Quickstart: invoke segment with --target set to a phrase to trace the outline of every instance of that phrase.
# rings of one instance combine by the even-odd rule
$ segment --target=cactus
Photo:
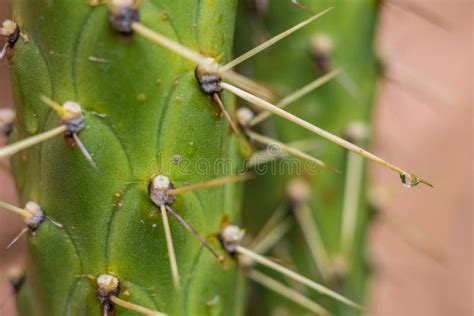
[[[338,2],[330,13],[322,3],[309,4],[254,1],[237,5],[237,1],[142,1],[18,0],[11,3],[14,20],[3,25],[3,34],[7,39],[5,54],[9,58],[17,115],[9,146],[0,150],[0,156],[12,156],[12,167],[23,208],[0,204],[24,217],[28,248],[26,276],[17,298],[20,315],[168,314],[173,315],[240,315],[244,313],[246,277],[288,298],[288,302],[260,287],[250,287],[247,314],[267,314],[279,307],[300,315],[306,309],[316,313],[342,314],[355,312],[364,302],[368,277],[364,241],[368,218],[362,155],[399,173],[405,184],[429,183],[358,147],[365,147],[377,75],[373,46],[378,1]],[[274,215],[285,225],[301,226],[291,230],[282,242],[278,237],[268,246],[292,259],[294,270],[277,264],[247,244]],[[306,170],[275,175],[259,175],[259,164],[251,166],[261,147],[270,151],[273,146],[282,154],[294,156]],[[281,116],[253,124],[254,113],[242,106],[237,112],[235,95],[252,104],[256,110]],[[345,151],[328,142],[318,142],[318,158],[309,154],[308,144],[293,145],[294,140],[316,140],[315,133],[344,147]],[[232,57],[251,49],[264,38],[294,26],[285,33],[228,64]],[[316,79],[317,92],[307,96],[298,88]],[[277,104],[274,97],[295,91],[302,92]],[[296,281],[316,291],[287,288]],[[257,172],[253,180],[246,182],[253,167]],[[278,157],[269,157],[271,164],[285,161]],[[255,268],[258,263],[275,272]],[[345,135],[352,144],[332,134]],[[279,108],[289,105],[295,103],[288,112]],[[284,38],[285,44],[273,44]]]
[[[332,67],[340,67],[349,80],[356,84],[356,96],[341,80],[332,80],[288,107],[289,111],[334,133],[343,136],[364,147],[368,146],[367,133],[369,129],[378,71],[373,49],[374,36],[378,9],[376,1],[338,1],[330,4],[336,7],[328,17],[294,35],[265,55],[258,56],[243,70],[261,80],[282,88],[282,95],[287,95],[324,74],[323,64],[330,63]],[[365,178],[363,174],[363,164],[358,157],[327,142],[318,142],[316,149],[319,158],[339,170],[341,174],[322,170],[315,176],[304,174],[299,175],[311,188],[310,198],[305,202],[312,214],[312,219],[318,230],[329,258],[327,271],[320,270],[314,261],[297,218],[292,219],[292,227],[273,252],[275,256],[283,252],[287,254],[286,260],[295,265],[298,271],[323,281],[322,271],[329,275],[328,283],[356,302],[364,302],[369,274],[365,251],[365,237],[369,216]],[[257,232],[269,218],[270,213],[282,207],[292,209],[291,197],[287,193],[289,183],[297,174],[258,177],[246,187],[244,197],[244,224]],[[278,3],[270,2],[260,28],[266,32],[272,34],[298,21],[303,12],[293,7],[282,11]],[[280,118],[262,122],[260,126],[275,138],[288,142],[314,138],[311,134]],[[289,304],[265,289],[256,288],[257,293],[262,292],[257,304],[251,304],[251,310],[255,315],[268,314],[272,311],[285,310],[298,314],[305,310]],[[354,208],[345,212],[356,212],[356,231],[349,238],[350,245],[344,250],[342,244],[343,208]],[[248,35],[255,31],[245,25],[254,25],[244,20],[246,12],[242,11],[237,20],[237,25],[247,29],[247,33],[237,38],[241,50],[245,51],[250,46],[255,45],[247,39],[256,38]],[[340,304],[336,306],[309,292],[315,300],[325,303],[335,315],[355,312],[346,309]],[[326,7],[324,2],[305,2],[306,8],[317,13]],[[356,198],[350,202],[343,199],[352,193]],[[319,49],[328,56],[318,56],[314,49]],[[263,195],[260,187],[270,188]],[[288,218],[294,217],[290,209]]]

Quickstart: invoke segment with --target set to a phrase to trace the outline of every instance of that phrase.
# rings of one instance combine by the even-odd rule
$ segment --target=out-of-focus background
[[[391,161],[427,178],[435,185],[434,189],[421,186],[414,189],[403,189],[393,175],[372,164],[370,170],[373,187],[371,197],[379,207],[381,213],[370,231],[370,250],[374,271],[368,310],[368,315],[419,316],[464,316],[473,315],[473,205],[473,69],[474,1],[468,0],[386,0],[383,6],[378,38],[378,49],[387,66],[387,79],[382,82],[375,115],[373,151]],[[6,277],[8,269],[22,262],[24,246],[19,242],[9,250],[3,249],[23,227],[21,221],[9,212],[0,212],[0,315],[15,315],[11,292]],[[0,161],[0,200],[17,204],[15,192],[7,161]],[[8,79],[8,64],[4,59],[0,64],[0,107],[12,106],[13,102]],[[0,22],[9,17],[5,0],[0,0]],[[6,141],[0,138],[0,147]]]

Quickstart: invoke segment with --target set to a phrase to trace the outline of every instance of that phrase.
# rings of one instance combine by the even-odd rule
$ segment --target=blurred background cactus
[[[194,79],[194,64],[134,34],[132,38],[115,33],[109,25],[106,6],[90,6],[86,1],[12,1],[13,17],[28,36],[28,42],[19,39],[9,60],[18,120],[10,142],[58,125],[58,117],[38,100],[43,94],[61,103],[68,100],[76,100],[84,109],[86,126],[79,136],[91,154],[100,171],[93,170],[80,151],[68,148],[60,137],[20,153],[11,161],[22,205],[36,199],[49,217],[35,238],[28,238],[27,276],[18,301],[18,311],[25,315],[89,315],[100,312],[93,278],[107,273],[117,276],[122,285],[120,297],[143,306],[173,315],[301,315],[308,311],[243,278],[229,257],[222,266],[194,240],[173,218],[169,217],[183,287],[174,292],[161,218],[147,193],[150,180],[159,173],[169,176],[174,185],[180,187],[230,174],[220,169],[183,173],[183,162],[190,162],[185,171],[195,170],[200,157],[212,161],[227,157],[241,165],[242,153],[218,107],[200,91]],[[448,126],[443,130],[431,128],[429,117],[424,120],[414,113],[429,113],[435,127],[437,117],[444,116],[444,98],[455,105],[449,113],[453,121],[466,119],[466,104],[459,96],[469,90],[469,80],[454,89],[445,86],[440,94],[413,85],[413,76],[399,75],[389,79],[404,88],[405,102],[415,107],[396,108],[393,103],[381,104],[374,129],[371,122],[378,81],[405,62],[401,56],[416,49],[414,42],[400,51],[395,35],[402,32],[381,32],[379,50],[384,58],[379,62],[374,47],[378,27],[389,30],[394,16],[420,23],[437,37],[458,45],[465,34],[458,30],[466,19],[460,5],[449,11],[443,21],[451,21],[456,14],[463,17],[447,31],[384,1],[146,1],[140,11],[142,23],[203,54],[218,57],[221,63],[230,60],[276,34],[333,5],[336,8],[326,16],[239,66],[239,73],[258,80],[283,97],[340,67],[343,74],[290,105],[287,110],[367,149],[373,135],[380,135],[377,148],[385,151],[385,156],[430,178],[444,195],[469,201],[466,194],[472,182],[456,186],[462,190],[450,193],[440,165],[449,159],[449,152],[432,151],[441,157],[434,168],[419,154],[424,145],[428,151],[431,143],[426,140],[433,130],[438,138],[447,140],[465,125]],[[394,279],[382,280],[388,274],[412,276],[416,270],[391,269],[382,259],[393,256],[380,251],[389,240],[379,229],[388,229],[408,251],[409,262],[417,262],[424,272],[426,267],[447,276],[446,271],[455,266],[455,285],[458,277],[469,270],[469,252],[449,252],[427,232],[434,231],[449,240],[463,239],[460,233],[452,234],[442,221],[438,226],[426,223],[428,201],[440,195],[419,186],[411,192],[401,190],[400,184],[391,172],[374,167],[372,185],[367,185],[365,163],[358,157],[279,118],[270,118],[256,128],[257,131],[285,143],[295,144],[342,172],[339,174],[322,169],[315,174],[284,169],[283,175],[257,175],[240,193],[240,183],[179,196],[173,207],[208,240],[212,248],[221,248],[214,236],[223,221],[241,223],[246,228],[246,244],[252,244],[272,215],[279,214],[278,226],[285,232],[265,254],[380,314],[391,311],[412,315],[432,311],[430,302],[403,309],[402,303],[383,300],[388,296],[384,283],[396,288]],[[316,294],[264,269],[275,279],[294,287],[336,315],[351,315],[357,311]],[[440,310],[454,315],[468,315],[468,304],[452,302],[448,293]],[[379,211],[375,221],[375,249],[379,256],[367,257],[371,208]],[[463,202],[457,207],[450,202],[447,207],[456,208],[452,228],[471,216]],[[460,79],[459,67],[438,70],[438,77]],[[2,197],[14,202],[7,181],[2,181]],[[225,93],[222,99],[229,110],[235,101]],[[420,288],[423,285],[402,283],[399,289]],[[418,217],[421,234],[409,226]],[[470,161],[465,147],[458,159]],[[462,171],[461,164],[450,170],[449,176]],[[3,254],[11,268],[12,252]],[[469,296],[469,286],[457,294]],[[118,315],[133,313],[118,307]],[[434,109],[427,110],[419,103],[429,103]],[[354,227],[346,214],[355,214]],[[10,298],[11,289],[5,290],[4,298]],[[431,273],[424,278],[437,283]],[[395,144],[381,146],[383,139]],[[435,298],[444,291],[425,296]],[[428,83],[437,79],[422,76]],[[308,230],[314,230],[308,244]],[[384,86],[385,95],[394,93]],[[2,60],[2,71],[6,69],[6,60]]]
[[[250,231],[258,233],[272,214],[284,207],[286,213],[281,218],[292,217],[289,231],[270,253],[275,257],[285,256],[285,260],[304,274],[327,284],[357,302],[365,302],[368,271],[365,248],[368,217],[364,162],[353,164],[350,159],[363,160],[358,157],[280,118],[271,118],[258,126],[267,134],[286,143],[309,140],[307,148],[314,147],[314,155],[342,173],[321,170],[314,176],[289,166],[288,171],[258,177],[245,188],[244,211],[245,227],[251,227]],[[371,125],[370,120],[378,75],[374,51],[374,42],[378,12],[377,1],[340,1],[331,3],[335,8],[329,15],[304,29],[242,66],[242,72],[270,84],[283,96],[288,95],[314,80],[338,68],[342,69],[342,74],[287,107],[289,111],[331,132],[341,136],[366,149]],[[322,11],[330,2],[301,2],[304,8],[295,5],[282,9],[281,4],[270,1],[266,7],[256,11],[243,5],[237,20],[236,42],[238,51],[246,51],[264,38],[277,33],[298,22],[303,16]],[[269,314],[273,311],[302,314],[305,309],[298,309],[295,305],[287,306],[284,301],[267,290],[260,289],[251,293],[249,307],[255,315]],[[348,247],[343,250],[341,238],[344,206],[353,216],[355,231],[351,234]],[[295,177],[312,189],[306,201],[293,201],[288,191]],[[319,296],[310,295],[317,301],[326,303],[332,314],[356,313],[340,304],[335,305]],[[350,201],[345,201],[348,195],[354,196]],[[303,209],[297,203],[304,203]]]

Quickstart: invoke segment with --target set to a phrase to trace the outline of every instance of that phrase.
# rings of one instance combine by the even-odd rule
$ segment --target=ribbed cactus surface
[[[240,73],[257,80],[273,91],[276,100],[323,76],[335,75],[319,88],[289,105],[287,111],[366,148],[377,75],[373,46],[378,5],[376,0],[350,1],[243,1],[238,5],[236,0],[139,0],[132,9],[124,11],[116,7],[130,1],[42,0],[11,0],[12,15],[22,35],[8,51],[17,113],[16,125],[9,140],[13,143],[68,123],[58,112],[45,104],[45,97],[61,105],[71,101],[81,106],[84,126],[76,132],[57,136],[20,152],[11,159],[20,198],[23,204],[34,200],[47,215],[37,230],[27,235],[28,253],[25,283],[18,296],[18,308],[21,315],[89,315],[113,313],[131,315],[137,313],[104,301],[96,283],[100,276],[114,276],[120,283],[113,295],[134,304],[171,315],[235,315],[248,314],[262,315],[284,310],[290,315],[302,315],[307,311],[261,287],[245,286],[247,268],[239,269],[237,260],[227,255],[223,263],[217,260],[173,216],[169,218],[180,278],[179,289],[173,276],[160,206],[150,196],[156,176],[165,176],[178,188],[248,171],[256,171],[255,179],[243,185],[234,183],[178,194],[171,207],[221,254],[225,253],[216,237],[224,223],[236,223],[246,230],[249,244],[279,207],[292,228],[267,251],[272,256],[282,256],[282,263],[359,303],[364,304],[368,274],[364,246],[368,217],[364,165],[361,158],[281,118],[271,118],[251,129],[287,144],[299,142],[298,148],[315,156],[341,173],[317,167],[300,158],[290,158],[298,169],[281,167],[289,158],[277,157],[266,166],[277,165],[277,172],[259,172],[259,168],[245,168],[245,159],[262,147],[243,125],[238,136],[225,117],[213,93],[205,94],[196,77],[196,64],[129,28],[135,21],[202,56],[211,57],[223,64],[274,35],[334,5],[332,11],[238,67]],[[312,222],[328,255],[328,266],[320,268],[308,249],[317,241],[305,238],[297,212],[303,208],[310,212],[303,222]],[[355,314],[354,309],[297,286],[297,290],[324,306],[332,315]],[[352,209],[354,228],[347,250],[343,247],[344,210]],[[226,91],[218,93],[231,117],[236,118],[236,99]],[[263,269],[278,281],[291,286],[295,283]],[[81,143],[92,157],[88,160],[80,149]],[[295,200],[295,195],[304,194],[302,200]],[[215,84],[211,73],[210,88]]]
[[[243,72],[270,84],[283,96],[289,95],[329,71],[338,68],[342,69],[342,74],[287,107],[288,111],[309,121],[364,148],[368,145],[377,75],[374,41],[378,10],[377,1],[299,1],[310,12],[306,12],[297,6],[283,5],[277,1],[270,1],[266,11],[262,12],[257,24],[248,22],[251,12],[248,6],[240,11],[237,22],[236,42],[239,51],[246,51],[260,39],[256,34],[276,34],[297,23],[304,17],[332,6],[333,10],[321,19],[289,37],[268,51],[257,56],[242,67]],[[313,146],[305,145],[315,156],[341,172],[337,173],[326,170],[316,170],[292,167],[293,173],[267,175],[256,178],[244,191],[244,224],[257,233],[272,214],[279,208],[286,208],[292,224],[288,233],[269,255],[273,257],[285,256],[285,261],[304,274],[323,281],[321,273],[314,261],[297,219],[293,215],[291,202],[287,193],[289,181],[293,178],[302,178],[311,188],[310,197],[306,203],[329,256],[333,279],[326,280],[328,285],[355,301],[363,304],[366,300],[368,271],[366,259],[365,240],[369,218],[364,162],[356,162],[361,158],[281,118],[273,117],[259,125],[263,132],[286,143],[297,142],[302,140],[316,142]],[[263,297],[255,300],[251,307],[256,315],[281,310],[298,314],[306,311],[287,302],[266,289],[256,288]],[[357,197],[355,208],[356,229],[348,252],[342,249],[343,212],[345,200],[350,194]],[[352,314],[356,312],[308,291],[306,293],[325,305],[336,315]],[[362,179],[356,179],[360,172]],[[304,161],[298,165],[304,167]]]
[[[24,138],[59,125],[58,115],[39,100],[42,95],[61,103],[70,100],[79,103],[85,111],[85,126],[79,136],[97,164],[95,171],[77,149],[59,136],[22,152],[12,160],[21,201],[35,200],[49,217],[65,226],[59,228],[46,221],[33,237],[28,238],[28,259],[27,280],[19,302],[20,310],[29,310],[38,315],[95,315],[100,311],[95,292],[95,283],[85,276],[110,273],[118,277],[131,302],[176,315],[234,314],[239,308],[238,277],[232,265],[225,269],[209,253],[205,252],[185,230],[170,218],[172,233],[182,281],[182,288],[176,292],[173,287],[160,214],[148,197],[149,181],[158,174],[166,175],[177,187],[224,175],[212,164],[220,158],[237,159],[235,145],[225,120],[221,119],[219,108],[202,93],[194,78],[195,65],[139,36],[120,35],[109,24],[108,9],[105,5],[92,6],[85,1],[11,1],[13,16],[23,32],[28,35],[29,42],[17,41],[10,64],[19,123],[11,141]],[[226,60],[231,57],[236,1],[146,1],[140,9],[142,23],[197,51]],[[233,186],[180,195],[173,207],[206,238],[217,232],[224,214],[236,219],[240,196]],[[230,108],[234,100],[224,97],[226,103]],[[200,165],[211,169],[198,170]]]

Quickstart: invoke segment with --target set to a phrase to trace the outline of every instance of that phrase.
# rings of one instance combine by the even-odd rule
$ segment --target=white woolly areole
[[[170,185],[170,181],[168,177],[161,175],[154,177],[152,184],[152,189],[161,190],[165,190],[169,189]]]
[[[306,201],[310,198],[311,194],[310,185],[309,187],[308,183],[301,179],[295,178],[297,179],[292,179],[289,183],[287,187],[287,191],[288,195],[291,199],[295,201],[302,202]]]
[[[79,104],[75,102],[71,101],[66,101],[62,106],[62,107],[65,111],[65,116],[63,119],[67,121],[81,117],[82,113],[82,110]]]
[[[40,206],[35,202],[31,201],[27,202],[24,209],[30,213],[30,214],[35,215],[36,215],[42,212],[42,210]]]
[[[106,293],[111,293],[118,289],[119,284],[119,280],[115,277],[111,275],[105,274],[103,274],[98,277],[96,281],[97,287],[102,291]]]
[[[236,117],[238,122],[242,125],[246,125],[250,123],[250,122],[254,117],[254,113],[248,108],[246,107],[242,107],[238,109]]]
[[[14,122],[15,118],[15,111],[12,109],[6,108],[2,108],[4,109],[0,109],[0,126],[4,124],[10,124]]]
[[[4,21],[2,25],[1,32],[2,35],[8,36],[12,35],[15,31],[17,27],[17,24],[14,22],[8,19]]]
[[[325,34],[319,34],[315,36],[314,36],[311,43],[312,47],[316,52],[326,54],[330,53],[333,50],[334,46],[333,40],[327,35]]]
[[[135,4],[135,0],[112,0],[112,5],[116,7],[124,8],[131,7]]]
[[[239,226],[233,225],[229,225],[222,229],[221,233],[221,237],[225,244],[226,243],[239,243],[243,238],[245,234],[245,230],[241,229]]]
[[[218,68],[218,64],[213,57],[205,57],[199,66],[209,72],[217,72]]]

